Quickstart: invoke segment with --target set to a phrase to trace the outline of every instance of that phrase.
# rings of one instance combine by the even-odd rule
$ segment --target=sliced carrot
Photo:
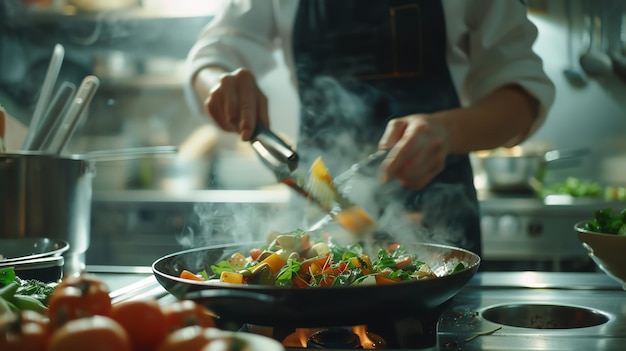
[[[205,280],[200,277],[199,277],[195,274],[187,270],[183,270],[180,274],[180,278],[185,279],[199,281],[203,281]]]
[[[402,279],[398,278],[390,278],[380,274],[376,274],[375,277],[376,284],[391,284],[396,283]]]

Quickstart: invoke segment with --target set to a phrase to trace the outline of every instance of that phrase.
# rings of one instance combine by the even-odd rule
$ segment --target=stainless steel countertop
[[[450,307],[441,317],[438,326],[438,345],[427,350],[463,350],[470,351],[493,350],[581,350],[610,351],[624,350],[626,343],[626,294],[621,285],[602,273],[521,272],[479,272],[455,297]],[[515,327],[491,322],[483,317],[482,312],[490,307],[520,303],[545,304],[582,307],[608,316],[608,322],[597,326],[569,329],[540,329]],[[157,296],[162,304],[172,301],[173,297],[165,293],[151,274],[148,267],[116,267],[107,273],[106,266],[92,267],[95,274],[109,284],[115,302],[128,298],[138,298],[150,296]],[[501,328],[489,335],[476,336],[480,333],[492,331]]]

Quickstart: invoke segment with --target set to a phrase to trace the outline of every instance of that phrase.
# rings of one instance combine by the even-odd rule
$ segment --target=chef
[[[274,49],[281,48],[301,105],[298,151],[306,163],[321,155],[333,174],[377,148],[390,150],[380,167],[380,183],[398,183],[402,190],[395,193],[408,217],[433,239],[481,253],[478,204],[468,152],[520,144],[541,126],[554,99],[554,86],[543,71],[542,60],[531,50],[537,35],[536,27],[528,20],[525,3],[517,0],[254,0],[224,1],[214,18],[203,31],[189,54],[190,74],[186,95],[224,131],[240,134],[242,140],[249,140],[257,124],[269,126],[268,99],[257,83],[258,79],[275,67]]]

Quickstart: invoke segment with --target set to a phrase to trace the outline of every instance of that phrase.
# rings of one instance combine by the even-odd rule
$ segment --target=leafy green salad
[[[622,235],[626,235],[626,208],[618,213],[615,213],[612,208],[606,208],[594,211],[594,218],[585,223],[584,229],[595,232],[600,233]]]

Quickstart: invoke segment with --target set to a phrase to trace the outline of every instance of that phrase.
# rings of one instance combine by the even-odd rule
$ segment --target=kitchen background
[[[178,145],[181,151],[179,156],[147,157],[129,160],[98,162],[94,186],[91,228],[91,247],[87,255],[87,264],[128,266],[149,265],[159,256],[201,243],[208,236],[219,239],[220,232],[253,211],[274,213],[286,204],[289,194],[258,161],[248,146],[239,143],[234,136],[219,136],[186,102],[183,93],[185,58],[198,33],[211,19],[214,1],[125,0],[107,1],[68,0],[4,0],[0,6],[0,103],[19,121],[28,124],[54,45],[61,42],[66,51],[59,81],[67,80],[78,85],[86,74],[95,74],[102,81],[84,121],[67,148],[73,153],[135,146]],[[625,4],[618,0],[553,0],[528,2],[530,17],[540,30],[535,49],[544,61],[546,71],[557,87],[556,101],[543,127],[524,144],[529,147],[540,146],[552,150],[589,150],[586,154],[564,167],[548,167],[545,184],[559,183],[570,177],[610,186],[626,186],[626,80],[623,67],[626,44]],[[494,194],[485,189],[480,164],[476,162],[478,187],[481,192],[484,239],[484,266],[488,269],[584,270],[593,268],[572,229],[574,222],[590,217],[592,209],[601,205],[596,200],[550,204],[531,194]],[[282,65],[260,82],[270,100],[270,112],[274,129],[292,140],[296,139],[298,104],[295,94],[289,89],[287,73]],[[621,64],[601,75],[589,76],[580,66],[578,57],[587,52],[594,29],[600,32],[602,51],[619,54]]]

